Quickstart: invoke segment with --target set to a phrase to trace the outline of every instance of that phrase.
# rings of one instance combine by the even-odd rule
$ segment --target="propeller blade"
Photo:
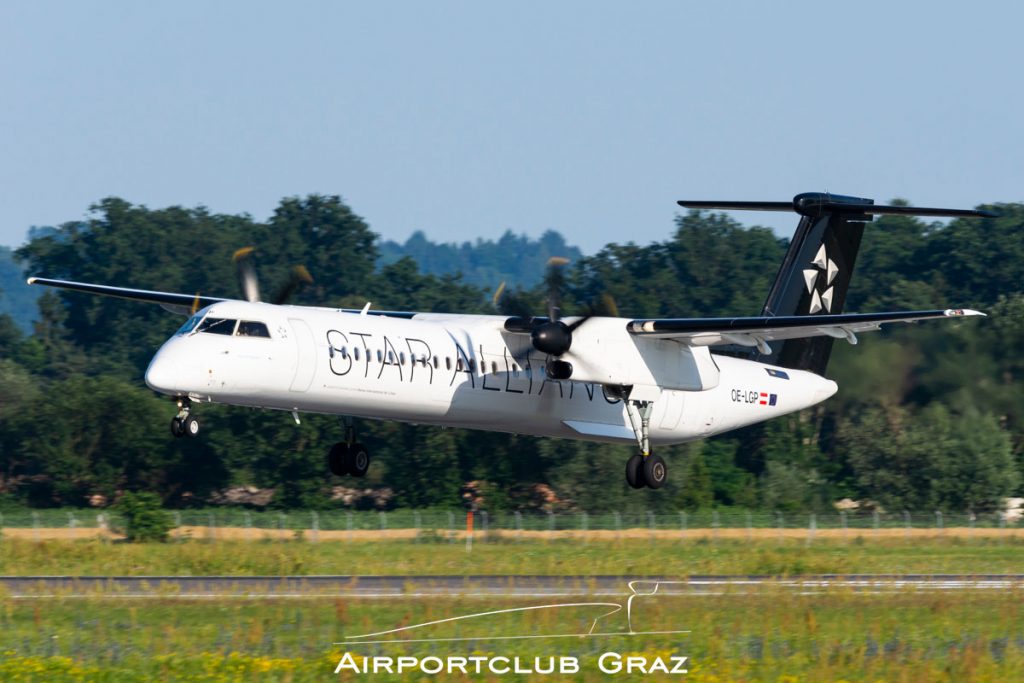
[[[254,251],[254,247],[250,246],[235,250],[232,260],[236,265],[239,282],[244,298],[250,302],[257,302],[260,300],[258,280],[251,258],[251,256]]]
[[[191,314],[193,315],[199,310],[201,301],[200,292],[197,291],[196,295],[191,307]]]
[[[567,258],[554,256],[548,259],[548,268],[545,279],[547,290],[548,316],[550,320],[556,322],[560,319],[561,307],[561,293],[564,288],[565,280],[562,268],[569,263]]]
[[[499,302],[500,302],[506,286],[506,282],[502,281],[497,288],[494,293],[492,297],[492,305],[500,310]]]
[[[570,332],[574,332],[576,330],[593,317],[619,317],[617,305],[613,298],[607,293],[603,293],[599,299],[591,301],[587,306],[584,315],[572,323],[567,326]]]
[[[308,270],[304,265],[299,265],[292,268],[289,279],[283,287],[278,292],[273,301],[275,305],[284,305],[298,289],[304,284],[312,284],[313,280]]]
[[[573,332],[580,327],[590,319],[595,316],[587,314],[577,320],[567,326],[570,333]]]
[[[601,295],[601,300],[605,310],[609,315],[611,317],[619,317],[619,312],[617,304],[612,296],[606,292]]]
[[[496,290],[492,298],[492,302],[499,313],[511,317],[521,318],[525,320],[532,320],[533,316],[532,311],[519,290],[509,290],[503,281]]]

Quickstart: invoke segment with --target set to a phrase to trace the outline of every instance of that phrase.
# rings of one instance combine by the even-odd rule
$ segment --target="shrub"
[[[167,542],[169,532],[174,526],[171,515],[167,510],[163,509],[160,498],[155,494],[146,492],[134,493],[129,492],[124,494],[115,506],[115,510],[121,517],[123,524],[123,532],[129,542]]]

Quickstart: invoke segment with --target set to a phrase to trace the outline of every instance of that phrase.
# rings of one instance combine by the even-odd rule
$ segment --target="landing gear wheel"
[[[654,455],[649,455],[643,464],[643,476],[648,487],[654,489],[659,489],[667,482],[667,467],[664,461],[660,456]]]
[[[632,456],[627,460],[626,467],[626,478],[628,483],[632,488],[637,489],[643,488],[646,484],[644,476],[644,460],[643,456],[637,454]]]
[[[192,415],[189,415],[181,421],[182,430],[184,435],[194,438],[194,437],[198,436],[200,429],[200,423],[196,417]]]
[[[351,475],[358,478],[364,477],[368,470],[370,462],[370,458],[367,449],[361,444],[356,443],[349,448],[348,459],[348,470]]]
[[[170,427],[172,435],[176,438],[180,438],[185,436],[185,432],[184,428],[183,421],[180,417],[174,416],[176,417],[172,418]]]
[[[329,470],[334,474],[338,476],[344,476],[348,474],[347,462],[349,457],[349,447],[347,443],[343,442],[338,442],[330,450],[328,456],[328,462]]]

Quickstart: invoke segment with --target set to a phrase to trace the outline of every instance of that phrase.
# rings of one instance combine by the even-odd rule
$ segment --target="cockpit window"
[[[202,318],[202,315],[197,314],[192,316],[191,316],[177,332],[176,335],[184,335],[193,331],[199,323]]]
[[[201,333],[206,333],[226,335],[233,335],[237,320],[231,319],[227,319],[211,317],[206,317],[196,330]]]
[[[236,336],[257,337],[269,338],[270,336],[267,326],[262,322],[241,320],[236,331]]]

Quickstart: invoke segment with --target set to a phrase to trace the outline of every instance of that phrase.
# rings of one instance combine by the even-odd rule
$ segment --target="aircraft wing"
[[[236,300],[232,299],[203,296],[198,293],[194,295],[127,288],[37,277],[31,277],[26,281],[30,285],[44,285],[74,291],[158,304],[170,312],[185,315],[190,315],[200,309],[215,303]],[[365,314],[388,317],[411,318],[419,314],[419,312],[366,310]],[[339,309],[346,313],[359,314],[365,312],[359,309]]]
[[[30,285],[37,284],[75,291],[158,304],[171,312],[186,315],[214,303],[231,300],[205,296],[164,292],[136,289],[35,277],[31,277],[26,281]]]
[[[724,318],[688,318],[633,320],[626,327],[632,335],[673,340],[693,346],[739,345],[764,349],[768,341],[825,336],[848,340],[856,344],[856,333],[877,330],[882,324],[899,322],[908,323],[931,319],[986,315],[981,312],[969,309],[941,309],[934,310],[887,312],[878,313]]]

